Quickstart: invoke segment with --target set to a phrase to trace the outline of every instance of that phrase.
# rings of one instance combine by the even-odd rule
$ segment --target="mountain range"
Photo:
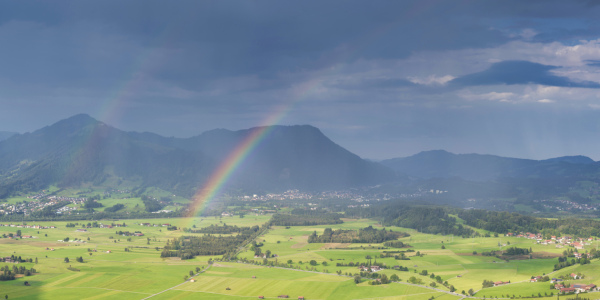
[[[80,186],[86,184],[118,187],[124,182],[140,186],[154,186],[189,197],[207,182],[212,174],[247,137],[264,128],[254,128],[236,131],[217,129],[189,138],[169,138],[150,133],[125,132],[98,121],[87,115],[80,114],[30,133],[16,134],[0,142],[0,199],[20,192],[41,190],[52,184],[64,187]],[[258,191],[271,191],[292,189],[313,190],[339,189],[392,181],[397,177],[392,170],[380,164],[364,160],[334,143],[315,127],[304,125],[300,126],[274,126],[268,129],[269,133],[235,170],[227,182],[227,188]]]
[[[112,187],[155,187],[188,197],[204,186],[233,153],[250,137],[263,132],[269,132],[255,146],[244,150],[245,157],[223,183],[226,190],[245,192],[272,192],[294,189],[309,191],[331,190],[380,185],[398,191],[409,191],[424,188],[450,190],[454,193],[454,199],[466,199],[470,197],[538,197],[551,194],[560,195],[571,193],[574,185],[582,181],[600,182],[600,163],[584,156],[568,156],[542,160],[521,159],[479,154],[454,154],[443,150],[425,151],[412,156],[375,162],[363,159],[331,141],[317,128],[307,125],[259,127],[236,131],[216,129],[188,138],[164,137],[153,133],[125,132],[81,113],[30,133],[19,134],[13,133],[0,134],[0,199],[23,192],[38,191],[52,185],[63,187],[79,187],[89,185]]]

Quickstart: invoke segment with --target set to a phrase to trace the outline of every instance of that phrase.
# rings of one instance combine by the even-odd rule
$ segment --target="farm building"
[[[561,288],[560,291],[560,293],[564,293],[562,294],[569,293],[574,293],[576,289],[574,288]]]

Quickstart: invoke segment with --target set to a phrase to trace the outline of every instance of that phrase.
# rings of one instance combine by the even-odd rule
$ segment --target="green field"
[[[66,227],[67,222],[29,222],[29,225],[56,226],[52,229],[38,229],[4,226],[0,227],[0,234],[9,234],[21,230],[23,235],[32,235],[31,239],[0,238],[0,257],[14,255],[38,260],[38,263],[22,263],[18,265],[36,269],[39,273],[32,276],[0,282],[0,297],[5,294],[11,299],[142,299],[250,299],[261,296],[272,299],[284,294],[295,300],[300,296],[310,299],[459,299],[459,295],[450,293],[447,287],[437,283],[437,290],[428,287],[433,280],[428,274],[433,273],[456,288],[458,293],[472,289],[477,297],[531,296],[556,294],[556,290],[550,290],[549,283],[529,283],[530,277],[545,274],[557,276],[574,272],[585,274],[586,278],[575,282],[600,284],[600,262],[594,261],[588,265],[577,265],[552,273],[556,258],[512,260],[507,262],[494,257],[480,255],[482,251],[498,250],[508,243],[512,246],[531,248],[535,253],[560,254],[564,249],[534,244],[531,240],[515,238],[469,238],[424,234],[411,229],[392,227],[386,229],[411,233],[401,241],[411,245],[414,252],[405,252],[411,260],[399,260],[380,257],[384,250],[400,250],[394,248],[384,249],[382,244],[307,243],[307,237],[314,232],[321,233],[326,228],[357,229],[369,226],[382,228],[376,221],[364,219],[357,220],[345,219],[343,224],[311,226],[274,226],[256,240],[264,244],[263,248],[278,256],[268,260],[274,262],[293,262],[285,268],[264,266],[262,259],[254,259],[254,252],[247,247],[239,253],[238,258],[257,263],[225,262],[206,263],[210,259],[217,259],[221,256],[207,256],[186,260],[160,257],[160,250],[168,240],[185,235],[181,230],[169,231],[162,225],[167,223],[181,228],[204,227],[212,224],[246,226],[263,225],[271,216],[247,214],[245,218],[225,217],[99,221],[104,224],[126,223],[127,227],[117,228],[89,228],[84,232],[76,231],[89,221],[78,221],[75,227]],[[341,264],[367,262],[367,256],[386,265],[407,267],[408,271],[385,269],[379,274],[398,275],[400,282],[370,286],[367,278],[357,285],[352,277],[360,271],[356,266],[335,266]],[[511,281],[510,285],[481,289],[483,279],[495,281]],[[141,237],[116,236],[118,230],[144,233]],[[421,280],[420,286],[410,285],[406,283],[412,277]],[[183,280],[191,270],[195,275],[195,282]],[[117,203],[115,199],[105,199],[107,206]],[[196,267],[207,271],[196,275]],[[84,263],[76,262],[76,257],[83,257]],[[310,260],[317,261],[316,267],[309,264]],[[427,269],[428,275],[419,275]],[[12,267],[13,263],[0,263]],[[142,227],[141,223],[152,223]],[[26,280],[31,286],[24,286]],[[68,237],[70,242],[62,242]]]

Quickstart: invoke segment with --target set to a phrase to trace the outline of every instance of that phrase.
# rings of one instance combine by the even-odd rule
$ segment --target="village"
[[[585,238],[579,238],[568,236],[564,236],[558,237],[553,235],[549,237],[545,237],[540,233],[523,233],[515,234],[510,232],[505,235],[508,237],[527,238],[525,239],[535,240],[538,244],[545,245],[555,245],[556,248],[562,248],[566,246],[573,247],[578,250],[583,250],[585,245],[589,246],[595,240],[593,237]]]
[[[533,200],[534,203],[541,203],[541,206],[548,210],[565,211],[588,211],[597,210],[600,208],[600,204],[586,203],[579,203],[574,201],[562,199],[553,199],[551,200]]]
[[[0,214],[19,214],[28,215],[36,211],[40,211],[47,207],[61,206],[55,209],[57,214],[69,213],[77,209],[76,207],[66,205],[72,204],[81,206],[88,199],[83,197],[76,197],[48,196],[44,194],[38,194],[34,196],[28,196],[27,198],[35,200],[36,201],[23,201],[12,204],[8,203],[4,203],[0,204]]]
[[[413,194],[391,195],[385,194],[381,196],[373,196],[365,195],[359,191],[351,190],[329,191],[314,193],[296,190],[288,190],[282,193],[269,193],[265,195],[259,195],[255,194],[251,195],[246,195],[237,197],[238,200],[247,201],[291,200],[314,200],[318,202],[317,200],[327,200],[334,199],[347,200],[361,202],[389,200],[393,198],[401,198],[421,196],[421,194]]]

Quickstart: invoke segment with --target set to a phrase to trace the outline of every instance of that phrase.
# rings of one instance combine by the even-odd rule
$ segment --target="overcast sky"
[[[600,8],[597,1],[285,1],[133,1],[4,1],[0,2],[0,131],[30,132],[78,113],[85,113],[121,129],[131,131],[148,131],[167,136],[189,137],[214,128],[243,129],[268,123],[314,125],[334,141],[364,158],[378,159],[407,156],[423,150],[442,149],[457,153],[477,153],[537,159],[580,154],[600,160]]]

